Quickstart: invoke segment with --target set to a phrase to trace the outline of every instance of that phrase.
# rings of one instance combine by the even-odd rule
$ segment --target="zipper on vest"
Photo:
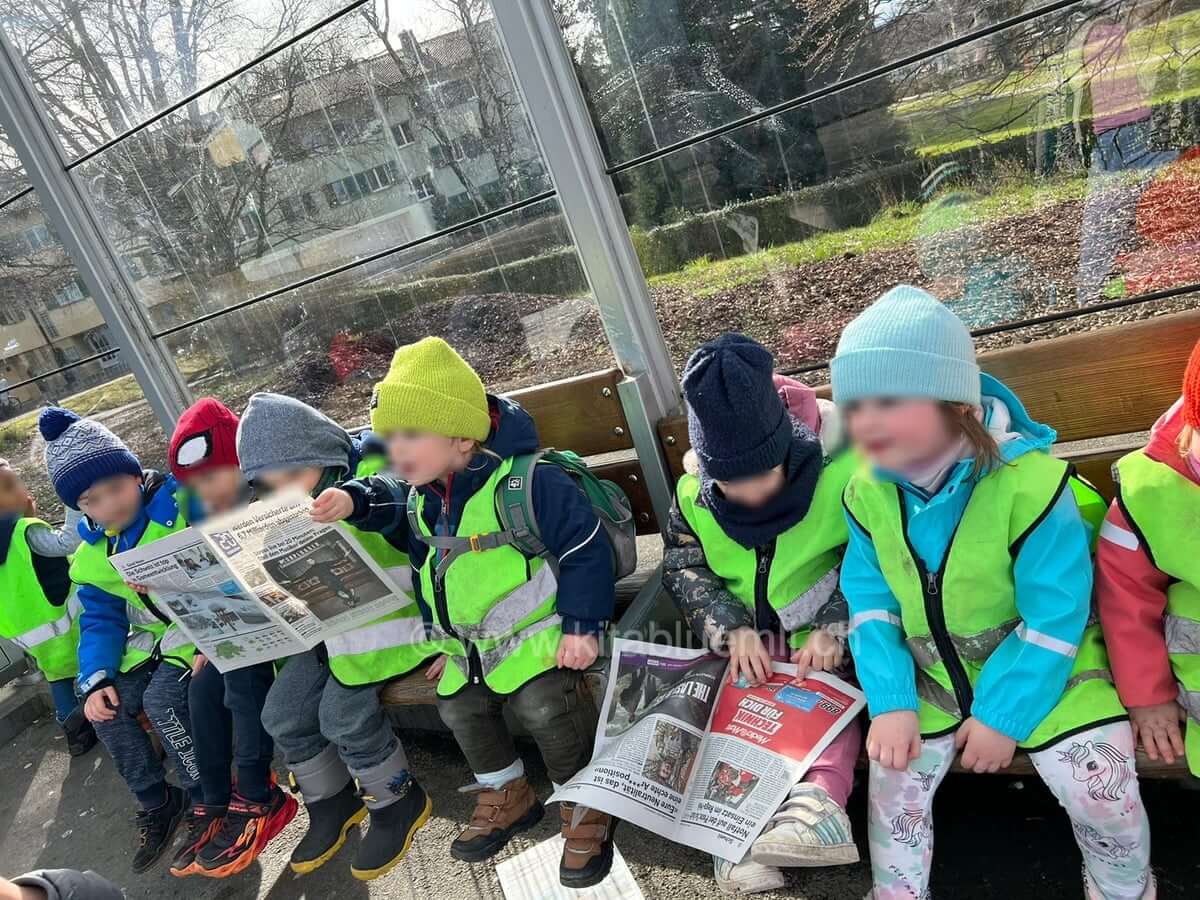
[[[755,626],[758,631],[773,630],[772,621],[774,617],[774,612],[770,604],[768,591],[770,570],[776,550],[776,540],[772,539],[768,544],[755,548],[757,562],[754,591],[755,595]]]
[[[445,590],[444,579],[437,574],[437,565],[440,561],[434,552],[432,580],[434,585],[435,599],[435,610],[442,628],[445,632],[463,644],[467,651],[469,678],[470,684],[479,685],[483,682],[482,664],[476,647],[474,643],[462,637],[452,626],[448,610],[448,601]],[[439,518],[445,522],[445,533],[450,533],[449,524],[449,505],[451,493],[451,483],[448,481],[446,493],[443,498]],[[426,553],[433,552],[431,547]]]
[[[973,690],[970,681],[954,646],[945,621],[943,583],[945,571],[958,528],[957,524],[947,545],[941,565],[936,572],[931,572],[910,543],[907,528],[908,520],[906,504],[898,486],[897,493],[901,516],[901,530],[910,556],[917,568],[922,585],[923,603],[930,632],[949,677],[960,713],[964,720],[969,716],[973,697]]]

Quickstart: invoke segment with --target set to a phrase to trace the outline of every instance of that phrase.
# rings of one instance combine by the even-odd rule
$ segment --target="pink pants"
[[[856,718],[830,743],[805,774],[801,781],[815,784],[824,789],[841,808],[845,809],[852,788],[855,765],[861,749],[862,739],[860,721]]]

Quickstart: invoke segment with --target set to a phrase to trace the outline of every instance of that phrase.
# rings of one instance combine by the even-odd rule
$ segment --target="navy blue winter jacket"
[[[543,542],[559,562],[557,609],[565,633],[598,634],[612,617],[615,603],[615,577],[611,544],[590,504],[569,475],[554,466],[540,466],[533,481],[533,504]],[[429,547],[409,532],[406,510],[409,485],[389,474],[348,481],[340,486],[351,495],[356,508],[346,522],[363,530],[384,533],[396,545],[395,534],[406,533],[410,558],[415,569],[422,565]],[[525,410],[508,399],[488,395],[493,427],[485,447],[501,459],[535,451],[541,447],[533,420]],[[451,532],[456,530],[467,501],[485,484],[500,463],[494,457],[480,453],[472,459],[467,470],[453,475],[446,489],[450,501],[448,525]],[[418,488],[424,496],[423,517],[431,532],[436,530],[444,499],[441,489],[431,485]]]

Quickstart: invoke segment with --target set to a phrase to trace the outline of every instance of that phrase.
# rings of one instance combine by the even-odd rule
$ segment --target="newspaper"
[[[406,572],[387,573],[373,560],[352,533],[339,524],[323,525],[311,521],[311,498],[300,492],[284,492],[229,514],[111,557],[111,562],[127,582],[146,587],[152,603],[175,622],[222,673],[303,652],[328,639],[414,602],[406,595],[393,576],[409,577]]]
[[[866,704],[862,692],[827,672],[810,673],[802,683],[794,684],[795,666],[776,662],[770,679],[757,687],[727,683],[728,660],[708,652],[618,639],[614,647],[592,762],[551,797],[596,808],[675,841],[729,860],[740,861],[795,784],[834,737],[845,728]]]

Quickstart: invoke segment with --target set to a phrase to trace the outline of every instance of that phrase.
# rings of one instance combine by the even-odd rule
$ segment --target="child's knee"
[[[579,687],[581,674],[572,670],[553,670],[527,682],[510,695],[509,704],[519,721],[530,731],[542,730],[553,727],[572,714],[586,715],[588,711],[582,706],[585,701],[590,702],[590,698],[582,696]]]
[[[283,692],[272,689],[267,694],[261,712],[261,722],[266,732],[276,739],[290,731],[289,727],[298,721],[298,712],[290,702]]]
[[[342,687],[330,679],[322,693],[318,708],[318,717],[321,734],[327,739],[341,746],[353,746],[361,744],[385,728],[389,732],[374,688],[352,689]]]

